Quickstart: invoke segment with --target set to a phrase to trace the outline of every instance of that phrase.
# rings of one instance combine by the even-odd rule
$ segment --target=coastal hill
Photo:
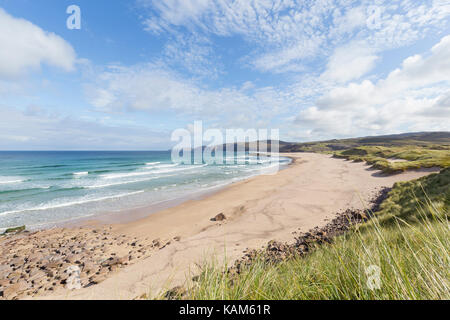
[[[334,139],[322,141],[304,142],[290,142],[279,140],[278,143],[280,152],[318,152],[333,153],[331,152],[366,146],[374,146],[397,147],[411,145],[422,147],[443,146],[450,146],[450,132],[447,131],[443,132],[417,132],[396,134],[343,139]],[[254,150],[249,150],[250,142],[241,143],[234,143],[234,149],[238,151],[238,147],[247,151],[256,151]],[[269,140],[265,141],[258,141],[259,148],[264,147],[263,143],[267,143],[267,149],[270,150],[270,147],[274,140]],[[230,144],[222,144],[223,150],[232,149]]]
[[[346,139],[336,139],[316,142],[296,143],[280,142],[280,152],[330,152],[365,146],[383,146],[387,147],[411,145],[422,147],[429,147],[434,145],[439,146],[450,146],[450,132],[416,132],[412,133],[408,133],[388,135],[363,137]]]

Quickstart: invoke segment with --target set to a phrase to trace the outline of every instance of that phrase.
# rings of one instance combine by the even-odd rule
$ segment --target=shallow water
[[[150,205],[164,201],[185,197],[191,194],[218,187],[262,173],[268,168],[275,165],[270,159],[241,154],[236,154],[224,164],[184,164],[172,163],[169,151],[130,152],[105,152],[0,152],[0,229],[14,226],[25,225],[29,228],[40,228],[54,224],[83,218],[106,212],[113,212]],[[279,164],[284,165],[290,162],[288,158],[279,158]]]

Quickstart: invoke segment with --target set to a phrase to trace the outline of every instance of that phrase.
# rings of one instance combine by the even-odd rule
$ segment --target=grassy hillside
[[[190,299],[450,299],[450,243],[448,218],[450,203],[450,168],[442,170],[440,174],[433,174],[415,181],[396,184],[373,218],[364,224],[355,225],[345,234],[337,237],[331,244],[317,244],[311,253],[287,259],[281,262],[275,262],[262,256],[243,268],[239,274],[226,272],[228,269],[213,263],[205,265],[202,273],[197,281],[191,283],[184,297]]]
[[[386,173],[395,173],[413,169],[438,167],[443,168],[450,167],[450,146],[442,145],[438,146],[433,145],[429,146],[403,146],[399,147],[395,146],[391,147],[379,146],[363,146],[335,152],[334,157],[343,158],[357,162],[364,161],[371,165],[375,168],[381,170]]]
[[[345,139],[303,143],[288,143],[280,144],[280,151],[285,152],[317,152],[332,153],[336,151],[340,151],[365,146],[376,146],[393,147],[410,146],[431,148],[435,148],[437,149],[442,146],[450,147],[450,132],[425,132],[421,133],[408,133],[404,134],[369,137]]]
[[[428,133],[409,133],[405,134],[337,140],[305,143],[288,143],[280,144],[280,152],[315,152],[332,154],[338,158],[344,158],[353,161],[360,162],[364,161],[373,166],[373,168],[381,170],[386,173],[396,173],[413,169],[438,167],[443,168],[450,167],[450,132],[432,132]]]

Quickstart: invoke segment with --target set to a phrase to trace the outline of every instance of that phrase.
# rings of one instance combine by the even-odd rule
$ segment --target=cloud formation
[[[44,64],[60,68],[65,71],[73,71],[76,60],[76,55],[74,50],[71,45],[62,38],[53,33],[47,32],[43,30],[39,27],[26,20],[13,17],[0,8],[0,48],[0,78],[15,78],[24,74],[30,69],[38,69]]]
[[[24,110],[8,106],[0,105],[0,129],[0,150],[109,150],[113,149],[120,150],[165,150],[170,144],[170,132],[155,131],[138,125],[118,126],[108,125],[103,123],[102,119],[82,119],[58,114],[33,104]]]
[[[369,80],[351,83],[345,86],[337,87],[320,97],[314,105],[301,111],[296,119],[297,124],[309,128],[308,134],[318,135],[333,134],[340,136],[349,136],[361,134],[366,132],[379,133],[398,131],[439,130],[449,130],[449,123],[450,105],[448,101],[450,81],[450,36],[445,36],[425,55],[416,55],[406,58],[400,67],[389,73],[386,78],[373,82]]]
[[[91,102],[99,109],[106,112],[141,111],[153,114],[168,112],[185,119],[202,119],[214,125],[237,127],[255,127],[273,124],[278,125],[284,121],[283,128],[297,133],[289,135],[294,139],[313,139],[421,130],[448,130],[450,70],[450,36],[445,36],[425,54],[408,57],[385,77],[375,81],[366,79],[356,82],[335,86],[319,85],[324,74],[310,82],[299,82],[283,88],[267,87],[255,88],[252,83],[244,83],[241,88],[208,89],[159,65],[147,64],[130,67],[111,67],[98,75],[97,80],[89,86]],[[357,64],[356,73],[351,68],[342,70],[343,77],[361,77],[357,72],[368,71],[360,66],[357,58],[349,61]],[[297,116],[292,120],[288,115],[297,109]],[[336,69],[332,74],[337,78],[341,75]],[[332,63],[327,72],[333,69]]]
[[[225,88],[214,90],[204,88],[196,82],[185,78],[157,64],[143,64],[130,67],[116,66],[111,66],[97,77],[95,81],[87,86],[87,93],[92,104],[99,110],[110,112],[137,111],[144,111],[151,114],[170,112],[177,117],[189,116],[194,117],[200,117],[206,120],[220,122],[224,125],[247,125],[259,121],[265,116],[275,115],[280,112],[279,108],[286,103],[287,98],[281,95],[279,91],[271,87],[252,89],[248,83],[241,88]]]
[[[248,55],[250,63],[259,71],[281,72],[302,70],[306,61],[330,54],[329,50],[345,45],[350,41],[366,40],[369,47],[374,51],[400,47],[411,43],[444,26],[450,13],[450,4],[445,1],[393,1],[383,0],[375,2],[371,1],[323,0],[310,1],[292,0],[263,1],[259,0],[238,0],[234,1],[218,0],[169,0],[165,1],[147,0],[139,0],[138,3],[150,10],[144,23],[147,30],[155,34],[170,33],[186,30],[208,36],[230,37],[238,35],[257,49]]]

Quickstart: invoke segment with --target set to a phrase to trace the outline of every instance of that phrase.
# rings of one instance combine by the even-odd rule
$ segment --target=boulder
[[[219,214],[214,217],[215,218],[209,219],[212,221],[222,221],[226,219],[226,216],[222,213]]]

